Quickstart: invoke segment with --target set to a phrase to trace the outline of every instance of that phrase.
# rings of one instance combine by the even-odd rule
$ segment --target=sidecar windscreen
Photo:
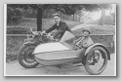
[[[64,42],[69,44],[73,42],[75,39],[75,38],[74,34],[70,33],[72,32],[66,31],[62,37],[60,41],[61,43],[65,43]]]

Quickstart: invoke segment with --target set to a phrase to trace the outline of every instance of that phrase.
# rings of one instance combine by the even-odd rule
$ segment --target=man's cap
[[[60,14],[59,13],[55,13],[54,12],[53,17],[56,16],[60,17]]]
[[[91,28],[89,27],[84,27],[82,31],[84,32],[85,31],[89,31],[87,32],[91,33]]]

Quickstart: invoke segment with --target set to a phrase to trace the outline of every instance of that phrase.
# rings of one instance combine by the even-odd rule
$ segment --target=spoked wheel
[[[38,64],[38,63],[35,59],[33,54],[32,53],[35,47],[33,46],[28,46],[24,45],[21,49],[18,56],[18,60],[20,64],[21,65],[26,68],[33,68],[37,66]]]
[[[108,57],[107,53],[105,49],[101,47],[96,47],[92,48],[88,54],[87,54],[85,62],[85,67],[86,71],[90,74],[95,75],[102,73],[106,67],[108,61]]]

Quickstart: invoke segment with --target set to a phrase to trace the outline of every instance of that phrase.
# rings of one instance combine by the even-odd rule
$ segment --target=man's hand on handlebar
[[[55,40],[53,35],[50,33],[46,33],[46,31],[42,31],[42,33],[41,34],[52,40]],[[56,39],[56,41],[57,41],[57,40]]]
[[[35,35],[37,35],[41,34],[41,31],[33,31],[31,27],[30,29],[31,33]]]
[[[48,34],[44,31],[42,31],[42,35],[44,34]]]
[[[52,40],[54,40],[54,38],[52,34],[50,33],[48,33],[47,36],[49,38]]]

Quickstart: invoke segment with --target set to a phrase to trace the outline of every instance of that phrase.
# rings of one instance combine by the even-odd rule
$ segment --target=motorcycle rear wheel
[[[26,68],[32,68],[36,67],[39,63],[35,60],[34,55],[32,53],[35,47],[36,46],[31,45],[27,46],[29,45],[23,45],[20,50],[18,56],[18,60],[21,66],[25,67]]]
[[[99,46],[92,48],[86,57],[85,66],[86,71],[90,74],[93,75],[97,75],[102,73],[106,67],[108,62],[108,57],[107,53],[105,49]],[[99,55],[95,55],[94,51],[97,50],[101,53]]]

